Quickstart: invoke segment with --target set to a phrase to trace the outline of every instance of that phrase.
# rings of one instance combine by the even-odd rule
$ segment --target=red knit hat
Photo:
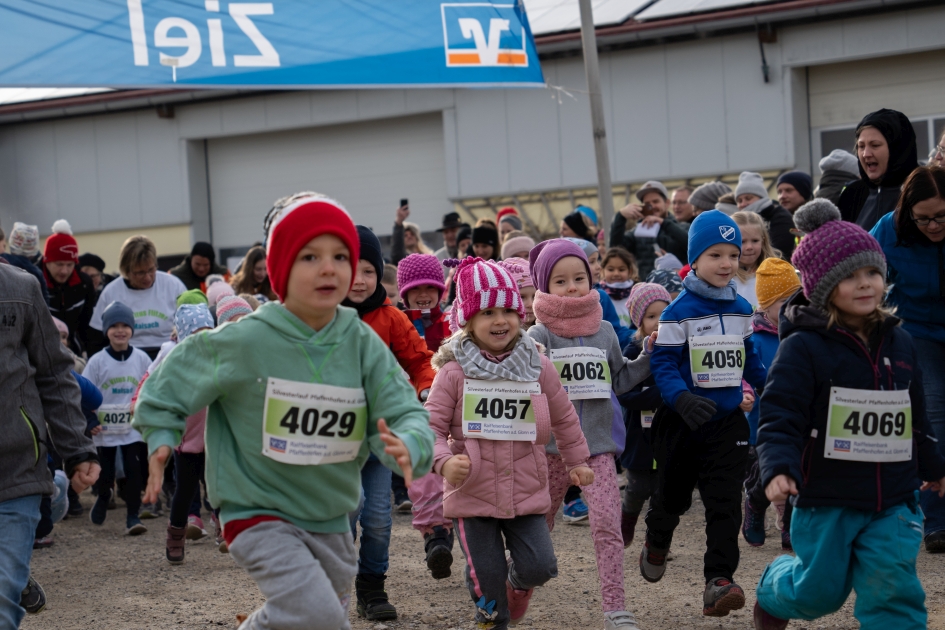
[[[77,242],[73,236],[71,227],[67,221],[61,219],[56,221],[52,227],[53,233],[46,241],[44,251],[44,262],[71,262],[78,263],[79,254],[79,250]]]
[[[276,215],[269,227],[267,243],[267,269],[273,290],[281,300],[285,299],[290,272],[298,253],[307,243],[321,235],[330,234],[340,239],[349,250],[353,284],[359,258],[359,239],[354,223],[348,213],[337,201],[313,193],[309,195],[299,195],[289,198],[288,202]]]
[[[497,212],[496,219],[496,224],[500,223],[503,217],[510,215],[518,216],[518,213],[516,209],[512,207],[504,207]]]

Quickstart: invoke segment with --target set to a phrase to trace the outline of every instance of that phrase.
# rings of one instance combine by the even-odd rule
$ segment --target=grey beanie
[[[695,208],[702,210],[710,210],[716,208],[717,200],[723,195],[732,192],[731,188],[720,181],[715,181],[702,184],[691,193],[688,202]]]
[[[851,174],[857,177],[859,172],[858,163],[856,156],[849,152],[841,149],[834,149],[830,154],[822,158],[819,163],[819,167],[822,173],[831,170],[836,170]]]
[[[745,171],[740,174],[739,181],[735,191],[735,195],[736,199],[743,194],[753,194],[763,199],[770,198],[768,191],[764,184],[764,179],[760,174],[753,172]]]
[[[499,223],[508,223],[513,226],[515,230],[523,230],[523,225],[522,220],[517,216],[508,214],[503,216]]]
[[[119,323],[127,324],[134,332],[135,322],[134,314],[131,308],[120,302],[116,301],[107,306],[102,315],[102,331],[106,333],[113,326]]]

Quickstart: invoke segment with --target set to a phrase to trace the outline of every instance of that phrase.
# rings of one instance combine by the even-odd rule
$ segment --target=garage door
[[[312,190],[326,194],[338,200],[349,210],[356,222],[370,226],[379,234],[390,234],[399,199],[409,198],[412,219],[426,231],[440,225],[442,215],[452,209],[447,197],[442,121],[441,114],[425,115],[316,128],[208,140],[207,148],[210,189],[210,203],[214,245],[221,248],[242,248],[262,239],[262,220],[275,199],[297,191]]]

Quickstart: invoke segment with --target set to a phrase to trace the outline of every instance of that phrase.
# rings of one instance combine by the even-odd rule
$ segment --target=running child
[[[624,490],[621,508],[621,530],[624,547],[629,547],[633,540],[637,523],[644,504],[651,496],[656,483],[656,466],[650,442],[651,428],[656,411],[663,404],[658,388],[652,375],[630,390],[617,398],[626,410],[626,444],[619,461],[625,470],[628,484]],[[661,313],[672,300],[665,288],[658,284],[638,283],[632,289],[626,304],[635,333],[631,341],[624,350],[625,357],[633,361],[641,354],[645,340],[657,330]]]
[[[629,328],[633,327],[626,303],[634,283],[639,281],[637,269],[632,256],[628,251],[620,247],[613,247],[606,251],[601,262],[602,272],[600,287],[610,298],[622,324]]]
[[[449,322],[441,307],[446,288],[442,263],[432,254],[411,254],[400,262],[397,269],[397,283],[406,307],[406,314],[417,330],[418,334],[426,341],[428,349],[432,352],[436,352],[444,339],[450,336]]]
[[[663,577],[674,531],[691,504],[692,493],[697,484],[706,510],[706,553],[704,559],[703,615],[724,616],[745,605],[744,590],[733,581],[739,560],[738,537],[741,520],[741,492],[748,453],[749,428],[740,405],[744,404],[743,378],[758,391],[763,387],[767,373],[752,336],[750,304],[738,294],[734,280],[741,250],[741,233],[733,219],[718,210],[702,212],[692,223],[688,237],[688,256],[692,269],[683,281],[684,291],[661,313],[656,348],[651,364],[656,384],[665,403],[655,415],[650,439],[657,464],[657,482],[646,518],[646,540],[640,556],[640,570],[646,581],[657,582]]]
[[[523,258],[509,258],[498,263],[510,273],[518,288],[523,302],[525,312],[525,316],[522,321],[521,326],[526,331],[535,324],[535,317],[533,308],[533,304],[536,291],[530,272],[530,267],[528,261]]]
[[[756,291],[759,304],[752,318],[753,337],[759,349],[763,363],[767,366],[771,366],[780,344],[778,333],[780,311],[785,302],[802,287],[792,264],[778,258],[768,258],[762,262],[757,271]],[[757,453],[750,455],[749,473],[745,482],[746,493],[742,531],[745,540],[752,546],[762,546],[765,541],[765,513],[771,502],[765,497],[765,488],[761,481]],[[775,504],[783,551],[791,551],[790,522],[792,507],[790,503],[778,500]],[[750,451],[755,451],[759,419],[759,403],[756,399],[748,416],[750,431]]]
[[[185,417],[209,406],[206,427],[207,483],[211,505],[219,507],[230,554],[256,583],[266,600],[262,607],[241,620],[240,630],[286,628],[349,629],[347,609],[358,564],[348,515],[357,509],[361,493],[360,470],[372,452],[388,467],[402,470],[406,480],[430,470],[433,442],[427,415],[384,342],[350,309],[338,308],[351,286],[358,264],[359,236],[348,214],[337,202],[313,193],[301,193],[279,200],[267,218],[267,267],[273,290],[283,302],[268,302],[244,320],[190,336],[165,359],[141,390],[134,422],[150,442],[151,466],[146,499],[154,500],[160,490],[164,465],[186,427]]]
[[[763,261],[773,258],[780,258],[781,253],[772,246],[767,226],[759,214],[745,211],[733,213],[732,218],[738,225],[742,236],[742,249],[735,279],[738,294],[744,297],[754,309],[758,304],[756,292],[756,272]]]
[[[762,410],[757,449],[768,500],[791,499],[794,503],[790,535],[796,556],[779,556],[765,569],[759,581],[754,616],[754,628],[783,630],[791,619],[812,620],[839,610],[853,589],[857,592],[854,614],[862,629],[920,630],[928,626],[924,589],[916,573],[916,560],[923,538],[923,515],[918,505],[918,486],[945,494],[945,461],[938,452],[928,420],[914,341],[883,305],[887,264],[880,244],[859,226],[842,220],[839,210],[827,200],[817,199],[799,208],[794,217],[795,225],[805,233],[791,258],[801,273],[803,289],[784,304],[780,330],[782,341],[761,401]]]
[[[142,477],[147,450],[141,434],[132,425],[132,398],[151,361],[146,353],[129,345],[134,334],[135,318],[131,309],[120,302],[112,302],[102,312],[102,324],[109,346],[90,357],[83,375],[102,391],[103,401],[97,412],[102,431],[93,431],[92,439],[98,449],[102,471],[96,486],[99,495],[90,513],[90,522],[101,526],[105,521],[116,473],[116,458],[120,453],[126,477],[123,497],[127,506],[126,521],[126,535],[139,535],[148,531],[139,518],[144,481]]]
[[[476,608],[476,621],[483,627],[504,630],[524,618],[534,588],[557,576],[557,564],[545,516],[551,507],[544,444],[554,434],[571,482],[583,485],[592,483],[595,475],[586,465],[589,452],[577,418],[552,364],[519,326],[525,310],[512,275],[496,263],[467,257],[456,268],[457,297],[450,315],[456,333],[442,345],[433,359],[437,375],[426,405],[436,437],[434,470],[445,478],[443,512],[453,519],[466,560],[466,584]],[[506,409],[516,418],[507,427]],[[504,420],[492,428],[488,418]]]
[[[592,271],[583,249],[568,239],[554,239],[538,244],[530,253],[531,270],[537,289],[534,307],[538,323],[528,331],[530,337],[545,347],[578,414],[591,454],[588,465],[594,472],[596,481],[582,490],[589,510],[590,525],[601,584],[602,604],[607,629],[636,627],[632,614],[626,611],[623,572],[623,543],[620,524],[620,494],[616,476],[615,456],[619,456],[625,444],[625,429],[622,411],[614,395],[627,392],[650,375],[648,352],[632,363],[622,356],[618,339],[610,323],[603,320],[599,294],[591,288]],[[569,486],[567,469],[554,441],[546,447],[552,508],[545,514],[549,530],[553,529],[555,516]]]

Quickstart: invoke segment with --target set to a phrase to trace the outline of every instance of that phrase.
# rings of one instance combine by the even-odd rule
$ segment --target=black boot
[[[426,563],[434,579],[438,580],[450,577],[453,559],[451,551],[453,547],[453,534],[452,529],[448,529],[442,526],[435,526],[433,533],[424,535],[426,558]]]
[[[396,608],[390,603],[384,587],[386,576],[373,574],[357,574],[356,581],[357,613],[360,617],[374,621],[395,620],[397,616]]]

